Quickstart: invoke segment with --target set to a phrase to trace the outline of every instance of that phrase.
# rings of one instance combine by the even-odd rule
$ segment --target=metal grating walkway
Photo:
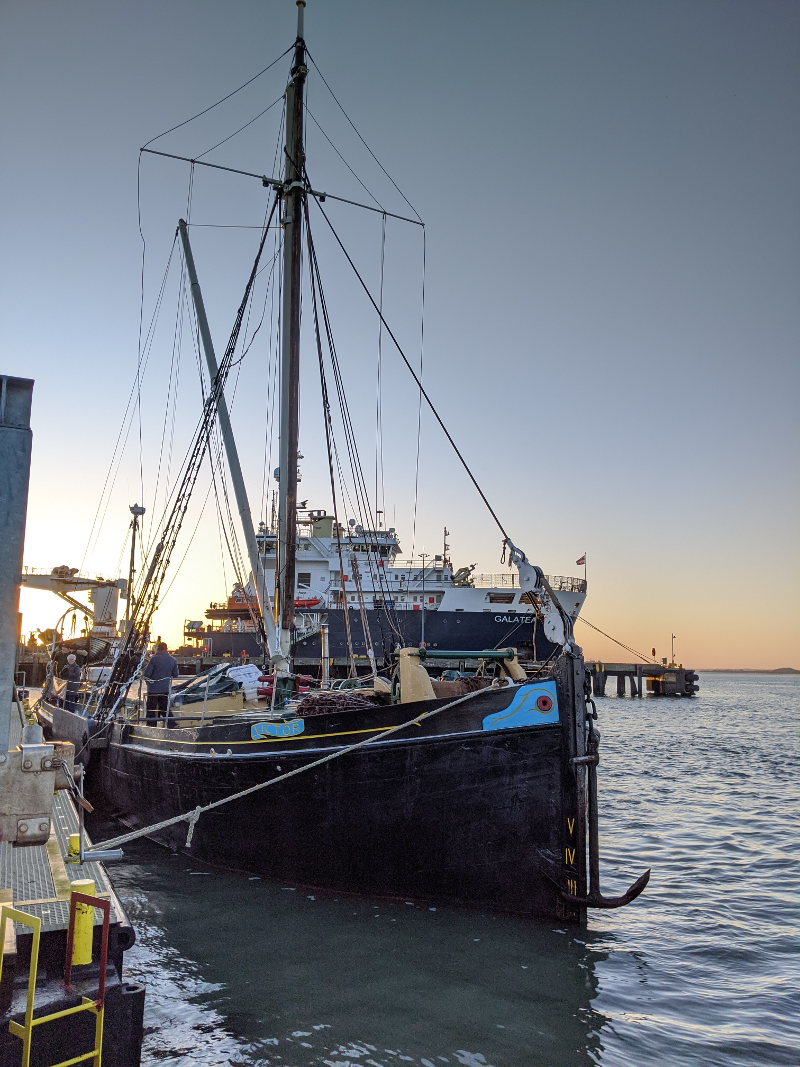
[[[67,863],[69,834],[79,831],[78,813],[69,794],[62,790],[54,796],[50,839],[46,845],[16,848],[8,842],[0,842],[0,889],[11,890],[14,907],[42,918],[42,931],[66,928],[69,920],[69,882],[78,879],[92,879],[95,883],[95,893],[100,896],[111,896],[111,923],[118,922],[121,917],[114,908],[115,898],[110,882],[102,865],[98,863],[73,864]],[[12,713],[10,736],[11,748],[19,745],[21,738],[21,723],[18,715]],[[95,924],[102,924],[102,913],[95,909]],[[25,934],[25,928],[16,923],[17,934]],[[85,834],[85,846],[90,847],[90,838]]]

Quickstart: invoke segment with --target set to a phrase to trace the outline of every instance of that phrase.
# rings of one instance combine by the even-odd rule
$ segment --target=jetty
[[[643,697],[646,692],[654,696],[668,696],[687,697],[695,695],[700,687],[696,684],[700,678],[694,670],[672,664],[666,665],[643,663],[611,663],[595,661],[586,661],[586,668],[591,677],[593,696],[606,696],[608,678],[616,678],[616,695],[623,698],[626,694],[626,684],[631,697]]]

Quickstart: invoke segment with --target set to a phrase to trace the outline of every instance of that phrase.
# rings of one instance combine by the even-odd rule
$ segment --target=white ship
[[[474,565],[455,568],[450,560],[446,529],[442,552],[403,559],[396,529],[366,529],[352,521],[348,527],[336,527],[334,517],[319,509],[304,512],[298,520],[295,593],[296,663],[309,669],[320,663],[322,627],[327,626],[332,668],[348,666],[348,628],[354,658],[369,667],[372,651],[379,666],[394,648],[420,644],[440,649],[517,647],[522,660],[544,662],[555,648],[538,625],[534,599],[520,589],[517,569],[496,573],[476,573]],[[211,603],[203,620],[186,620],[183,634],[189,645],[210,655],[259,656],[254,588],[235,587],[227,602]],[[546,576],[563,609],[575,620],[586,597],[586,580],[567,576]],[[261,523],[257,539],[270,599],[274,601],[277,531]]]

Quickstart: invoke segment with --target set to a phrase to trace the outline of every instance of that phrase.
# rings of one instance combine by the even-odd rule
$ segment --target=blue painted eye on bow
[[[555,681],[544,681],[533,685],[523,685],[514,692],[514,696],[508,707],[485,717],[482,723],[483,730],[497,730],[559,723],[558,702]]]

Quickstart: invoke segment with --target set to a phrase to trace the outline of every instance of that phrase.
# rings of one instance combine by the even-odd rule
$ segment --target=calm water
[[[137,946],[126,956],[128,973],[149,985],[144,1062],[151,1064],[268,1065],[272,1067],[326,1067],[451,1064],[472,1067],[704,1065],[799,1065],[800,835],[798,808],[800,677],[702,675],[696,700],[608,698],[599,701],[602,878],[605,893],[618,892],[649,866],[654,874],[642,898],[621,911],[591,913],[589,929],[581,932],[443,909],[329,898],[240,876],[209,872],[144,841],[126,847],[126,859],[113,866],[114,879],[138,932]]]

